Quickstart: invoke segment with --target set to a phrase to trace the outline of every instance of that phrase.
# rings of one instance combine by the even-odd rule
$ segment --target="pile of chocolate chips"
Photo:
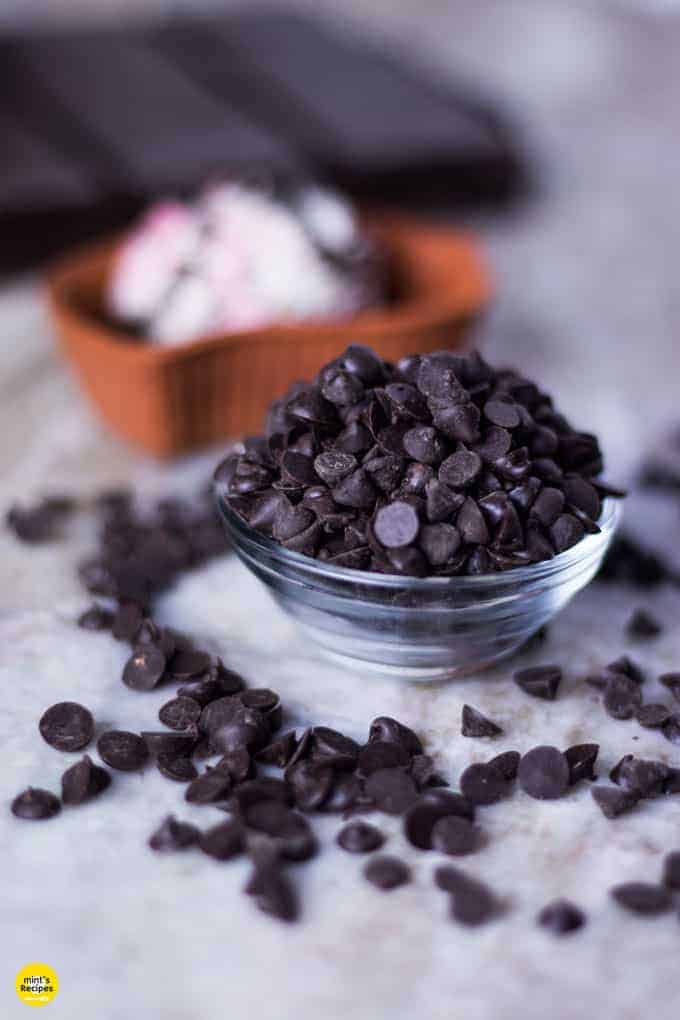
[[[340,357],[323,367],[311,384],[297,384],[270,407],[265,436],[246,438],[241,452],[228,457],[215,473],[218,490],[229,505],[247,524],[291,549],[338,566],[411,576],[485,574],[550,559],[598,529],[602,497],[624,495],[596,479],[603,467],[598,441],[592,434],[575,430],[536,384],[512,370],[495,370],[476,353],[465,356],[446,351],[404,357],[393,367],[366,347],[350,346]]]

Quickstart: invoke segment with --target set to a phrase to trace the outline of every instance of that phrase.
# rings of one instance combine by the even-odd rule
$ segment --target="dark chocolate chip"
[[[674,851],[665,856],[663,864],[663,876],[662,881],[665,886],[675,891],[680,891],[680,852]]]
[[[111,767],[123,771],[132,771],[141,768],[147,761],[149,754],[146,743],[142,737],[136,734],[126,731],[111,730],[103,733],[97,741],[97,750],[103,761]]]
[[[44,740],[51,746],[61,751],[71,752],[84,748],[92,739],[94,731],[94,721],[90,711],[78,703],[70,702],[61,702],[52,706],[44,712],[39,722],[39,730]]]
[[[418,535],[420,524],[417,512],[412,505],[403,501],[395,501],[379,509],[373,523],[373,530],[376,537],[383,547],[390,549],[395,549],[410,545],[414,542]]]
[[[421,742],[412,729],[390,717],[378,717],[372,721],[369,730],[369,743],[380,742],[394,743],[399,744],[406,750],[409,755],[422,754],[423,750]]]
[[[158,714],[159,720],[170,729],[181,731],[197,724],[201,714],[201,705],[193,698],[181,696],[171,700],[161,707]]]
[[[437,523],[449,521],[453,515],[458,511],[465,501],[463,494],[454,491],[437,479],[433,479],[426,484],[426,515],[429,523]]]
[[[500,735],[504,730],[477,710],[466,704],[462,710],[462,721],[461,732],[464,737],[492,737]]]
[[[473,763],[465,769],[460,778],[460,787],[463,794],[473,804],[485,805],[493,803],[508,795],[510,791],[510,785],[500,768],[489,763]]]
[[[477,504],[472,498],[467,497],[458,514],[456,524],[459,532],[464,541],[470,544],[486,545],[490,540],[489,532],[484,517]]]
[[[276,863],[270,863],[263,866],[255,865],[254,871],[246,886],[246,893],[254,897],[257,906],[259,910],[282,921],[293,922],[299,917],[299,907],[297,895],[291,882]]]
[[[593,780],[597,778],[594,771],[595,764],[599,751],[599,745],[592,743],[585,743],[572,746],[566,749],[564,753],[569,769],[569,784],[573,785],[582,780]]]
[[[526,693],[534,697],[546,700],[555,700],[562,677],[562,670],[558,665],[550,665],[532,667],[516,671],[513,675],[514,682]]]
[[[81,614],[77,622],[78,626],[83,629],[93,631],[98,631],[107,630],[111,628],[113,621],[113,613],[105,608],[95,605],[90,608]]]
[[[162,651],[152,645],[145,644],[136,647],[132,655],[124,667],[122,678],[124,684],[132,690],[152,690],[163,677],[166,666],[166,658]]]
[[[261,801],[275,800],[291,807],[294,801],[294,790],[288,782],[271,777],[264,777],[256,779],[249,780],[236,787],[233,794],[233,802],[243,816],[252,805]]]
[[[404,832],[409,842],[420,849],[428,850],[432,848],[432,829],[440,818],[455,816],[463,818],[469,822],[474,821],[474,806],[470,800],[460,794],[445,790],[430,790],[420,795],[418,799],[407,811],[404,817]]]
[[[518,770],[518,781],[523,790],[534,798],[542,800],[550,800],[559,798],[565,793],[569,785],[570,775],[569,767],[565,755],[555,747],[543,745],[534,748],[522,756]]]
[[[388,767],[378,769],[369,775],[365,784],[365,792],[375,803],[379,810],[389,814],[401,815],[417,800],[418,790],[412,777],[400,767]]]
[[[112,625],[112,635],[118,640],[132,642],[142,623],[144,614],[141,606],[135,602],[122,602],[118,607]]]
[[[464,855],[474,852],[477,848],[478,842],[477,833],[474,826],[467,819],[454,815],[443,817],[436,821],[432,829],[431,842],[434,849],[451,856]]]
[[[295,861],[304,861],[314,856],[318,848],[316,839],[305,817],[291,810],[287,805],[275,800],[264,800],[251,805],[245,813],[245,820],[248,827],[271,837],[275,840],[279,855],[285,859]]]
[[[630,810],[638,803],[638,796],[616,787],[595,786],[591,790],[591,795],[602,812],[608,819],[613,819]]]
[[[585,923],[586,918],[582,910],[567,900],[559,899],[546,905],[538,914],[537,923],[555,935],[564,935],[581,928]]]
[[[467,448],[460,443],[458,449],[443,461],[439,469],[439,480],[444,484],[455,490],[464,489],[471,485],[482,471],[482,460],[478,453]]]
[[[604,692],[603,703],[605,709],[610,716],[616,719],[623,720],[630,719],[640,707],[642,702],[642,697],[639,685],[624,674],[612,673],[609,678]]]
[[[149,846],[159,852],[171,852],[184,850],[196,845],[200,837],[200,832],[196,827],[188,823],[177,820],[174,816],[169,815],[149,839]]]
[[[516,779],[521,756],[519,752],[511,750],[502,753],[491,759],[488,763],[488,765],[498,770],[507,781],[511,781]]]
[[[452,919],[467,926],[476,926],[492,919],[499,912],[499,905],[492,891],[483,883],[471,877],[460,869],[447,865],[435,869],[435,884],[450,894],[450,911]]]
[[[384,842],[384,836],[376,827],[358,819],[346,825],[337,836],[337,842],[342,848],[351,853],[366,853],[380,848]]]
[[[260,750],[255,754],[255,760],[263,764],[272,765],[282,769],[286,767],[290,762],[296,747],[296,739],[294,731],[290,731],[275,741],[269,744]]]
[[[562,491],[556,488],[545,486],[538,494],[533,502],[530,512],[530,516],[534,517],[545,527],[549,527],[554,524],[557,519],[562,512],[565,500]]]
[[[639,798],[656,797],[665,792],[666,783],[669,777],[669,769],[663,762],[638,758],[629,753],[619,761],[610,772],[610,779],[620,787]]]
[[[201,834],[198,841],[199,848],[206,854],[218,860],[228,860],[242,853],[245,847],[243,828],[238,820],[232,819],[218,824]]]
[[[41,820],[53,817],[61,811],[61,804],[58,797],[49,791],[43,789],[29,787],[12,800],[11,811],[16,817],[28,820]]]
[[[211,658],[207,653],[191,649],[179,649],[168,663],[168,672],[177,680],[188,680],[207,671],[211,665]]]
[[[668,741],[674,744],[680,744],[680,715],[674,714],[663,724],[661,729],[664,736]]]
[[[382,855],[373,858],[367,863],[364,869],[364,876],[375,887],[384,891],[388,891],[408,883],[411,879],[411,872],[409,867],[398,858],[386,855]]]
[[[494,398],[486,402],[483,409],[484,417],[494,425],[499,426],[505,429],[512,429],[516,427],[520,424],[520,414],[518,409],[514,403],[499,399]]]
[[[192,780],[185,792],[185,800],[190,803],[203,804],[219,803],[225,801],[229,796],[232,786],[232,779],[226,770],[214,768],[209,769]]]
[[[293,789],[296,804],[302,811],[313,811],[321,808],[331,792],[334,776],[332,768],[319,762],[308,759],[303,759],[288,767],[285,772],[286,780]]]
[[[647,640],[657,637],[662,631],[662,626],[647,610],[641,609],[637,609],[633,613],[626,625],[626,633],[629,638],[633,640]]]
[[[649,916],[658,915],[672,909],[672,898],[668,889],[662,885],[639,882],[629,882],[618,885],[611,889],[611,894],[618,904],[629,911],[640,915]]]
[[[314,461],[314,469],[319,476],[328,486],[334,486],[342,479],[358,468],[356,457],[351,454],[337,450],[329,450],[318,455]]]
[[[360,774],[367,777],[377,770],[409,765],[411,756],[402,744],[386,741],[371,741],[360,750],[357,761],[357,767]]]
[[[658,703],[649,703],[640,707],[636,713],[636,718],[639,724],[646,728],[658,728],[664,725],[668,720],[672,714],[670,709],[665,705]]]
[[[553,545],[558,553],[565,551],[573,546],[583,538],[585,531],[583,526],[577,518],[567,513],[560,514],[549,529]]]
[[[461,537],[454,525],[443,523],[424,525],[420,530],[419,544],[431,565],[439,568],[450,562],[458,551],[461,543]]]
[[[198,742],[198,730],[193,727],[186,731],[161,732],[142,731],[141,735],[151,756],[155,757],[161,753],[184,757],[190,755]]]
[[[86,754],[82,759],[64,772],[61,779],[62,795],[63,804],[77,805],[95,797],[101,793],[110,785],[111,775],[103,768],[94,764]]]
[[[668,689],[676,700],[680,701],[680,672],[668,672],[659,676],[659,682]]]
[[[156,762],[159,772],[167,778],[179,782],[189,783],[198,776],[198,771],[190,758],[177,756],[166,752],[161,752],[158,756]]]
[[[360,468],[341,479],[332,490],[332,495],[335,502],[343,506],[348,506],[357,509],[365,509],[369,510],[374,506],[377,496],[377,492],[366,471]]]

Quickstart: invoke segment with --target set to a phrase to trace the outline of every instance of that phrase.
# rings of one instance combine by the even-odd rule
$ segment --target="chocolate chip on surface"
[[[357,820],[346,825],[337,836],[337,842],[342,848],[351,853],[368,853],[381,847],[384,843],[384,836],[376,827],[363,821]]]
[[[80,750],[89,744],[94,734],[94,721],[92,715],[87,708],[77,703],[68,701],[55,704],[44,712],[39,722],[39,730],[44,740],[51,746],[58,750],[68,752]]]
[[[537,923],[555,935],[564,935],[577,930],[585,924],[586,918],[582,910],[567,900],[560,899],[547,904],[539,913],[537,917]]]
[[[462,717],[461,732],[463,736],[479,738],[499,736],[503,732],[502,728],[477,710],[466,704],[462,710]]]
[[[367,863],[364,869],[364,877],[379,890],[390,891],[411,881],[411,870],[402,860],[392,856],[382,855],[373,858]]]
[[[569,785],[570,777],[569,765],[564,754],[556,748],[548,745],[543,745],[532,749],[523,756],[520,762],[518,770],[518,781],[523,790],[531,796],[540,800],[550,800],[559,798],[565,793]]]
[[[189,823],[179,821],[173,815],[169,815],[149,839],[149,846],[157,852],[172,852],[184,850],[196,845],[200,836],[199,830]]]
[[[18,818],[29,820],[42,820],[50,818],[59,813],[61,809],[59,798],[49,791],[38,788],[29,787],[13,799],[11,806],[11,811]]]
[[[550,664],[541,666],[531,667],[516,671],[513,675],[514,682],[526,693],[534,697],[546,700],[555,700],[562,677],[562,671],[559,666]]]
[[[611,894],[618,904],[633,913],[646,916],[652,916],[667,912],[672,906],[672,900],[670,892],[665,886],[650,883],[638,882],[629,882],[618,885],[611,889]]]

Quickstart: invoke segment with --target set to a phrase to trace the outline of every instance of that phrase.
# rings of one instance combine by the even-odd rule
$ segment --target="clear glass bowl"
[[[289,550],[251,528],[228,507],[218,493],[217,504],[228,535],[241,561],[266,585],[277,602],[323,651],[357,669],[424,681],[459,677],[482,669],[516,651],[533,633],[553,618],[596,574],[622,516],[621,502],[606,498],[599,522],[601,533],[587,536],[571,548],[548,561],[483,576],[416,578],[380,574],[333,566]]]

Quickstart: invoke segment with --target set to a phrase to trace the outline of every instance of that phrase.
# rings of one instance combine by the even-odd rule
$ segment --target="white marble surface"
[[[334,819],[317,824],[325,851],[294,874],[303,902],[303,923],[290,929],[258,914],[242,893],[245,863],[216,864],[196,852],[160,860],[144,847],[151,828],[171,809],[206,826],[219,812],[182,805],[181,790],[149,769],[141,775],[118,775],[103,799],[42,825],[18,822],[6,812],[0,824],[2,872],[0,1016],[25,1015],[12,989],[15,970],[33,958],[56,967],[62,988],[48,1015],[71,1020],[210,1020],[217,1016],[271,1020],[410,1020],[414,1017],[472,1020],[676,1017],[680,992],[680,925],[674,915],[647,922],[627,917],[609,899],[607,890],[616,880],[657,878],[664,851],[680,847],[680,801],[649,802],[618,822],[607,822],[581,787],[557,803],[538,803],[522,794],[479,813],[488,844],[466,865],[508,899],[506,917],[474,933],[447,920],[445,898],[431,883],[438,856],[408,849],[395,819],[378,819],[389,836],[387,847],[413,862],[414,884],[383,895],[361,880],[361,861],[333,849]],[[486,350],[543,377],[571,415],[602,434],[614,476],[628,478],[643,447],[678,413],[677,182],[678,28],[602,18],[582,6],[507,0],[429,5],[430,16],[381,0],[372,7],[370,19],[446,72],[454,67],[503,94],[519,113],[544,175],[542,197],[510,218],[482,223],[497,277],[499,301],[484,331]],[[508,666],[449,686],[416,688],[352,675],[315,659],[241,566],[230,557],[184,579],[158,606],[161,619],[187,627],[254,683],[281,690],[295,722],[326,722],[360,738],[375,714],[391,713],[418,729],[445,774],[454,781],[464,765],[507,748],[596,740],[602,744],[601,774],[629,750],[679,763],[678,752],[655,733],[608,719],[580,676],[626,649],[622,626],[641,595],[622,588],[592,586],[562,615],[545,649],[524,661],[558,660],[567,673],[560,699],[552,704],[530,700],[512,687]],[[167,694],[133,695],[119,683],[124,651],[111,637],[80,632],[72,623],[85,602],[73,566],[92,540],[84,518],[62,543],[28,551],[4,534],[0,537],[0,674],[5,700],[0,717],[0,803],[29,783],[58,789],[58,777],[71,760],[40,741],[36,721],[49,703],[70,698],[89,704],[101,727],[151,725]],[[218,454],[162,468],[125,449],[101,429],[53,352],[34,280],[9,283],[0,292],[0,496],[2,508],[19,495],[62,489],[88,494],[102,484],[129,480],[149,498],[168,489],[191,489]],[[668,625],[662,637],[638,650],[651,675],[680,667],[677,591],[662,590],[643,600]],[[590,922],[582,934],[556,942],[533,925],[537,909],[555,895],[571,896],[587,910]],[[506,735],[491,743],[461,739],[458,720],[464,700],[501,722]],[[636,496],[627,514],[635,525],[678,537],[678,513]]]

